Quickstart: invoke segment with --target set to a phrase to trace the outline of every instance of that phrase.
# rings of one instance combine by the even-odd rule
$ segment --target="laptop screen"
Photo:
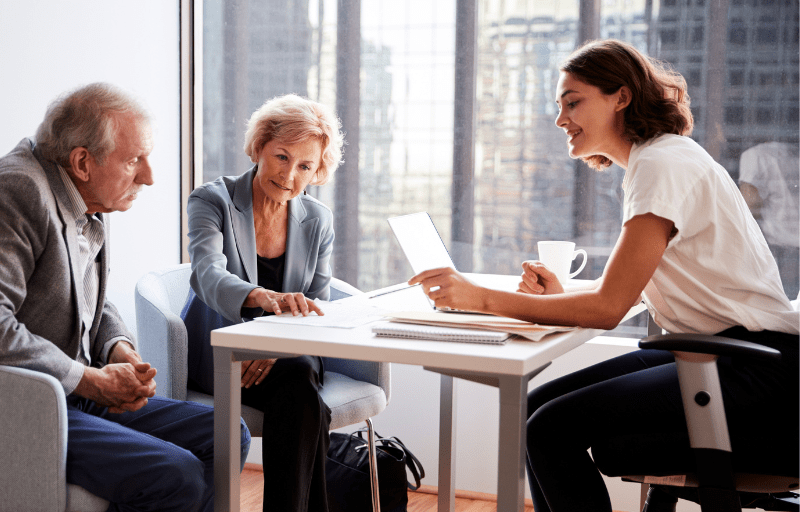
[[[449,267],[456,268],[432,220],[426,211],[412,214],[389,218],[388,222],[391,228],[415,274],[434,268]]]

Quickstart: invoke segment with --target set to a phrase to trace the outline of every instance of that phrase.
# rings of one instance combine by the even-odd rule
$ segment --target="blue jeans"
[[[79,485],[88,491],[111,502],[108,511],[213,511],[213,408],[192,402],[184,402],[158,397],[150,398],[147,405],[137,411],[115,414],[87,399],[75,396],[67,396],[68,433],[66,474],[68,483]],[[250,447],[250,433],[242,420],[241,427],[241,459],[243,464]]]

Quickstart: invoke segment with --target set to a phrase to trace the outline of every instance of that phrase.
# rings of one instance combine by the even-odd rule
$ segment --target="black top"
[[[283,291],[283,285],[285,265],[285,252],[276,258],[266,258],[261,256],[257,256],[258,285],[263,288],[280,293]]]

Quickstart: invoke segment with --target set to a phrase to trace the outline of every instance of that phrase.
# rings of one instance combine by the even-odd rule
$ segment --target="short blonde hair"
[[[259,155],[266,144],[273,140],[277,140],[289,144],[304,142],[310,138],[318,138],[322,144],[322,158],[312,185],[321,185],[326,183],[341,162],[344,139],[341,129],[341,122],[332,110],[322,104],[294,94],[288,94],[268,100],[250,116],[245,136],[244,150],[254,164],[258,161]]]

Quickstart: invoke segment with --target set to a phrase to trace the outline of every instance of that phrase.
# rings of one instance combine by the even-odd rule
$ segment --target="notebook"
[[[504,344],[512,335],[508,333],[482,330],[418,325],[414,324],[385,322],[372,328],[373,333],[380,337],[385,337],[409,339],[420,339],[438,341],[460,342],[494,344]]]

